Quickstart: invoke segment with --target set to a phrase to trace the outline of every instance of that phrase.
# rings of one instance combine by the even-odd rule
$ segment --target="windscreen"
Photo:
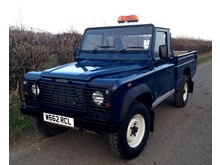
[[[101,50],[111,51],[118,50],[116,51],[125,50],[148,50],[151,44],[151,39],[152,35],[153,27],[149,25],[144,25],[146,26],[123,26],[113,27],[95,28],[87,29],[84,35],[84,38],[82,43],[81,50],[99,51]]]

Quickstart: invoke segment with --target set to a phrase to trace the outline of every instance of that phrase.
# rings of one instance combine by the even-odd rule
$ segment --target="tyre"
[[[121,157],[127,159],[132,159],[136,157],[141,153],[145,146],[147,141],[150,129],[150,118],[148,110],[146,106],[139,102],[134,102],[131,106],[128,111],[128,113],[120,128],[118,132],[113,134],[109,134],[109,144],[112,151],[116,156]]]
[[[185,75],[183,75],[181,88],[176,92],[174,94],[174,102],[176,106],[181,108],[185,106],[187,102],[189,93],[189,81],[187,76]]]
[[[32,118],[33,124],[36,130],[40,132],[42,134],[46,136],[51,137],[61,134],[69,129],[65,127],[61,127],[57,125],[56,125],[43,121],[43,119],[37,118],[32,117],[34,118]]]

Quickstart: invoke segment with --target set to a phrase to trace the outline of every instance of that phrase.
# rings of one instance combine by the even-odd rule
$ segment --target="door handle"
[[[171,74],[173,72],[171,70],[167,70],[166,72],[167,74]]]

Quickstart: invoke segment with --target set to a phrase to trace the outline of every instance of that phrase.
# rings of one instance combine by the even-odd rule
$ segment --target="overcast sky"
[[[61,33],[73,29],[82,33],[86,27],[100,26],[105,25],[117,25],[117,20],[120,15],[129,15],[136,14],[139,18],[139,23],[152,23],[156,26],[170,28],[173,36],[184,36],[212,40],[212,36],[210,31],[212,23],[210,17],[211,16],[210,9],[210,5],[207,4],[207,1],[186,0],[182,1],[174,0],[110,0],[58,0],[39,0],[35,1],[27,0],[11,0],[9,3],[10,12],[9,13],[9,24],[10,26],[23,24],[24,25],[54,33]]]

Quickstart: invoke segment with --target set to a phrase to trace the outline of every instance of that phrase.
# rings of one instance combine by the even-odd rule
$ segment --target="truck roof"
[[[167,29],[169,30],[171,28],[168,28],[156,26],[154,24],[150,23],[145,23],[147,24],[143,23],[125,23],[121,24],[121,23],[117,25],[103,25],[95,27],[89,27],[84,30],[89,29],[94,29],[103,28],[107,28],[112,27],[112,28],[116,27],[120,27],[133,26],[149,26],[150,25],[156,27],[154,28]]]
[[[101,28],[99,29],[106,28],[114,28],[121,27],[136,26],[152,26],[156,28],[163,29],[171,30],[169,29],[171,28],[160,27],[156,27],[154,24],[150,23],[145,24],[141,23],[125,23],[121,24],[121,23],[117,25],[105,25],[94,27],[89,27],[84,30],[86,31],[88,29],[97,29]]]
[[[105,25],[97,27],[89,27],[84,30],[86,31],[88,29],[106,28],[113,28],[120,27],[135,26],[150,26],[148,25],[155,27],[153,28],[164,29],[169,30],[169,28],[159,27],[157,27],[151,23],[146,24],[144,23],[138,23],[139,19],[137,15],[129,15],[125,16],[120,16],[118,17],[118,21],[116,21],[120,24],[114,25]]]

